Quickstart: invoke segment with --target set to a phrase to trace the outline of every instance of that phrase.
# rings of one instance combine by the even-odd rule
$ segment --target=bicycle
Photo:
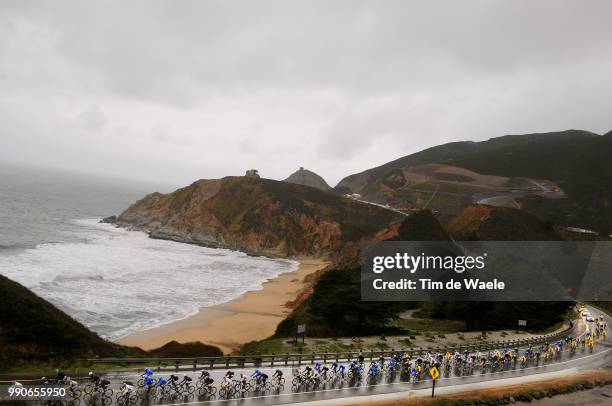
[[[144,373],[140,375],[138,380],[137,382],[138,386],[143,386],[147,378],[151,378],[154,372],[153,373],[153,369],[149,368],[144,369]]]
[[[234,385],[235,385],[235,381],[224,380],[221,384],[219,391],[219,396],[224,398],[228,398],[234,395],[235,394],[235,390]]]
[[[208,395],[209,396],[213,396],[216,394],[217,388],[213,385],[214,381],[208,374],[202,374],[196,383],[196,388],[200,396]]]
[[[129,382],[123,381],[122,385],[119,390],[116,394],[116,401],[117,405],[122,406],[131,406],[136,405],[138,399],[136,395],[133,390],[133,385]]]
[[[192,380],[189,376],[184,376],[181,382],[177,383],[177,379],[173,379],[171,386],[173,391],[172,396],[177,397],[181,396],[184,397],[188,397],[194,394],[196,388],[191,384]]]

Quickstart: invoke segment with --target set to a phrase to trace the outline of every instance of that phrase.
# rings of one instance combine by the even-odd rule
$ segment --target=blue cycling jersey
[[[251,376],[254,377],[259,377],[261,374],[262,373],[258,370],[255,370]]]
[[[148,376],[153,375],[153,370],[149,368],[148,368],[144,370],[145,374],[146,375]]]
[[[158,386],[162,385],[165,385],[167,382],[168,381],[164,378],[159,378],[158,382],[157,380],[157,384]]]

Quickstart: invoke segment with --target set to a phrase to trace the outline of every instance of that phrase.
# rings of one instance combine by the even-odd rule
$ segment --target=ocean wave
[[[91,219],[75,221],[72,230],[76,242],[45,244],[9,255],[0,254],[0,273],[19,282],[59,307],[94,331],[109,339],[116,339],[131,333],[187,317],[196,313],[201,307],[219,304],[239,296],[247,291],[261,288],[263,282],[280,274],[297,268],[297,261],[248,256],[241,252],[199,246],[149,238],[145,233],[125,230]]]

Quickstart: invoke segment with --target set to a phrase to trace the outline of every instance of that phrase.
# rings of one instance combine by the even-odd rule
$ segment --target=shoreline
[[[297,270],[285,272],[263,283],[261,290],[249,291],[233,300],[213,306],[200,308],[199,312],[192,316],[139,332],[132,333],[114,341],[119,344],[139,347],[145,350],[158,348],[171,341],[182,343],[198,341],[218,347],[226,354],[231,353],[247,343],[267,338],[274,334],[277,326],[291,311],[292,303],[298,299],[302,292],[310,288],[311,284],[308,277],[325,268],[330,262],[326,260],[313,258],[298,258],[299,265]]]

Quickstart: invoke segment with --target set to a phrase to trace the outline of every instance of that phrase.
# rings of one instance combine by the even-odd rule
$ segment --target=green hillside
[[[450,165],[467,169],[482,174],[509,177],[523,177],[535,179],[546,179],[556,183],[566,192],[568,199],[548,199],[536,196],[529,196],[521,200],[524,210],[561,224],[589,228],[608,233],[612,230],[612,166],[608,163],[612,152],[612,131],[602,136],[577,129],[559,132],[504,136],[480,142],[455,142],[434,147],[398,159],[385,164],[345,178],[336,186],[336,190],[343,193],[361,193],[367,197],[379,192],[381,180],[390,172],[421,165],[434,163]]]

